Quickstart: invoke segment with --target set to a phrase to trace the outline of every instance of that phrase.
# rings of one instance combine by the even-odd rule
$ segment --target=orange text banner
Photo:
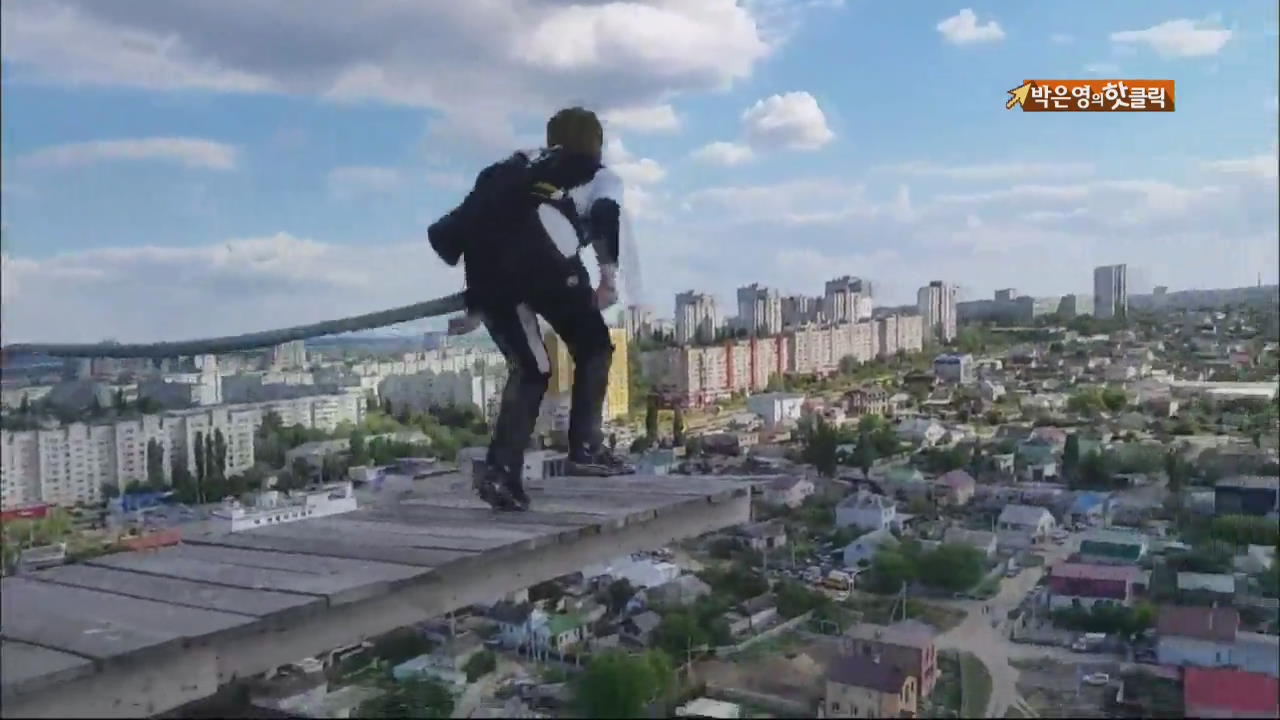
[[[1090,79],[1086,80],[1026,80],[1031,86],[1022,107],[1024,111],[1039,112],[1172,112],[1175,108],[1175,89],[1173,80],[1109,79]]]

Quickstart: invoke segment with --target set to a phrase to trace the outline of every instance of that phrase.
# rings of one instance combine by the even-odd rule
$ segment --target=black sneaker
[[[495,510],[502,511],[517,511],[527,509],[528,505],[528,498],[519,487],[523,503],[513,496],[508,481],[508,475],[501,468],[493,467],[477,462],[473,471],[473,487],[480,498]]]
[[[565,465],[565,475],[572,476],[603,477],[630,474],[635,474],[635,467],[610,450],[602,447],[588,456],[572,457],[568,458]]]
[[[507,474],[502,481],[502,486],[504,494],[511,502],[514,506],[513,509],[520,511],[524,511],[528,509],[531,501],[523,486],[522,479],[517,475],[513,475]]]

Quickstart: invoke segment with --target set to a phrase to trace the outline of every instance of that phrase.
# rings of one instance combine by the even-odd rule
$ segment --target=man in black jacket
[[[483,323],[506,359],[509,375],[485,463],[476,467],[475,484],[482,498],[498,509],[526,510],[530,501],[521,484],[525,456],[549,379],[550,363],[537,318],[543,318],[567,346],[575,364],[571,402],[567,474],[603,476],[635,472],[602,443],[602,415],[613,348],[601,311],[617,302],[616,280],[623,186],[619,176],[602,164],[603,130],[595,114],[578,107],[559,111],[547,124],[547,148],[517,154],[482,171],[465,201],[429,229],[431,244],[449,264],[465,261],[467,315],[450,321],[450,333],[463,334]],[[590,243],[600,264],[600,283],[594,291],[579,252]]]

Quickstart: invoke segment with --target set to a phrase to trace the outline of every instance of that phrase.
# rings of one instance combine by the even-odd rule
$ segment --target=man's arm
[[[588,225],[591,230],[591,241],[600,266],[600,286],[596,292],[598,304],[602,310],[617,302],[616,278],[620,252],[621,205],[624,188],[621,179],[611,169],[603,168],[597,174],[592,202],[588,212]]]

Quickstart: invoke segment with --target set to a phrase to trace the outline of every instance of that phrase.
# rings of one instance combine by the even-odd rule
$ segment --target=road
[[[968,614],[961,624],[938,637],[937,648],[971,652],[983,662],[991,676],[992,690],[985,717],[1003,719],[1010,706],[1016,706],[1029,717],[1036,715],[1017,691],[1018,670],[1010,665],[1009,660],[1049,656],[1055,657],[1054,649],[1013,644],[1002,629],[993,628],[992,621],[996,620],[1002,625],[1009,611],[1017,608],[1030,590],[1036,586],[1048,566],[1060,561],[1079,548],[1080,534],[1073,534],[1064,545],[1049,545],[1045,552],[1046,560],[1044,566],[1026,569],[1013,579],[1002,579],[999,594],[987,601],[961,600],[940,603],[965,610]],[[1097,660],[1097,656],[1080,655],[1079,658]]]

